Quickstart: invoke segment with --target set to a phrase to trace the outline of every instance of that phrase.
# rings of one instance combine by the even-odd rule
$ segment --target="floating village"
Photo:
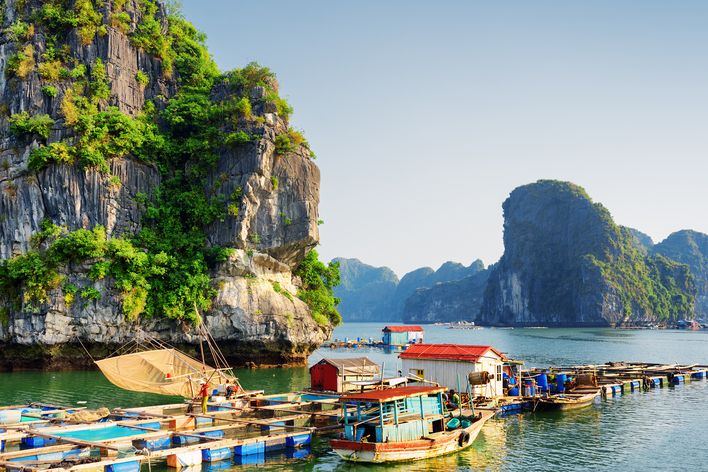
[[[314,435],[321,436],[344,461],[371,463],[411,461],[454,453],[472,445],[487,421],[494,416],[590,407],[599,397],[609,397],[705,380],[708,366],[625,362],[526,369],[523,360],[514,359],[492,346],[453,344],[425,344],[421,326],[386,326],[381,343],[359,339],[356,343],[397,349],[401,367],[396,376],[385,377],[384,368],[366,357],[324,358],[310,367],[310,388],[302,392],[273,393],[244,389],[207,332],[201,361],[149,337],[133,343],[111,357],[96,361],[97,368],[115,385],[126,390],[184,397],[184,402],[145,407],[89,410],[83,407],[38,403],[0,406],[0,468],[9,471],[136,472],[160,463],[176,470],[205,464],[261,464],[275,451],[293,458],[306,458]]]

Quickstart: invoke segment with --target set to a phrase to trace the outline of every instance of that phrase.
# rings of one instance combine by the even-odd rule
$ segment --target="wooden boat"
[[[445,411],[442,395],[446,388],[423,386],[402,387],[342,396],[340,400],[345,409],[343,438],[331,440],[332,449],[346,461],[377,463],[411,461],[434,457],[459,451],[468,447],[472,444],[484,424],[494,413],[490,411],[483,411],[475,415],[472,410],[458,411],[454,419]]]
[[[591,389],[576,389],[569,393],[551,395],[546,397],[539,397],[535,408],[545,410],[569,410],[582,408],[590,406],[601,392],[599,388]]]

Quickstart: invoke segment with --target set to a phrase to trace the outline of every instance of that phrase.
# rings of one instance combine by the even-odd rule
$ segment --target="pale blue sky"
[[[593,198],[607,206],[618,223],[638,228],[659,241],[675,230],[689,228],[708,233],[708,2],[675,1],[367,1],[184,0],[184,15],[207,34],[211,52],[222,69],[236,68],[254,60],[276,71],[282,92],[296,109],[291,123],[304,131],[317,155],[321,173],[321,257],[357,257],[370,264],[391,266],[399,275],[422,265],[437,267],[446,260],[495,262],[503,253],[501,203],[515,187],[542,178],[570,180],[585,187]]]

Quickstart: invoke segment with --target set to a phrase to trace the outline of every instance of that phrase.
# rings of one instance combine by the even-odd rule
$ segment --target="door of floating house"
[[[383,336],[382,340],[384,345],[399,346],[404,346],[413,343],[423,343],[423,328],[420,326],[396,326],[392,325],[382,328]]]
[[[353,381],[366,381],[380,378],[381,371],[380,366],[366,357],[361,357],[357,358],[352,358],[334,359],[326,358],[321,360],[310,368],[311,382],[311,390],[317,391],[346,392],[357,388],[349,383]]]
[[[468,373],[473,372],[488,371],[490,380],[488,384],[469,387],[470,393],[474,396],[494,397],[503,395],[502,366],[507,359],[503,353],[490,346],[446,344],[414,344],[398,356],[402,362],[402,370],[404,374],[412,374],[420,377],[422,372],[425,380],[434,382],[451,389],[460,389],[464,392],[468,390]]]

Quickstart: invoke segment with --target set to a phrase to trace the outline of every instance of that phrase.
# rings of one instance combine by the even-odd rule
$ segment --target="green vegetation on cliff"
[[[616,250],[605,254],[605,259],[599,259],[593,255],[587,255],[588,260],[600,270],[603,278],[612,290],[612,295],[619,297],[624,315],[628,320],[636,311],[660,321],[675,321],[693,312],[695,301],[693,294],[695,291],[694,280],[687,265],[681,264],[660,255],[646,256],[634,245],[632,233],[626,228],[617,228]]]
[[[671,259],[688,265],[695,280],[697,296],[696,305],[697,315],[704,319],[708,314],[708,235],[692,230],[682,230],[671,234],[665,240],[651,248],[651,254],[662,255]]]
[[[310,250],[294,273],[301,278],[303,288],[298,293],[298,297],[308,304],[312,311],[312,316],[320,325],[325,326],[329,324],[336,326],[342,323],[342,319],[336,307],[341,302],[333,293],[333,288],[340,283],[339,263],[333,261],[326,265],[318,260],[318,253],[314,250]]]
[[[170,12],[165,19],[156,0],[138,0],[139,22],[125,10],[126,0],[113,1],[109,25],[101,24],[106,3],[89,0],[50,0],[34,11],[20,11],[11,32],[21,43],[30,43],[36,31],[46,38],[46,49],[40,56],[31,43],[21,45],[7,72],[20,81],[34,70],[36,62],[49,97],[61,90],[60,116],[17,114],[11,118],[12,131],[19,137],[38,136],[46,140],[56,119],[74,130],[75,139],[42,144],[30,153],[29,168],[39,173],[50,164],[77,165],[105,174],[107,183],[120,185],[120,179],[110,175],[110,159],[129,156],[156,165],[163,178],[155,194],[137,196],[145,211],[140,233],[128,237],[108,239],[102,226],[69,232],[46,222],[33,251],[2,262],[0,269],[0,287],[7,296],[24,289],[26,303],[30,306],[46,302],[47,291],[61,286],[60,269],[70,263],[91,263],[90,280],[111,277],[122,298],[124,314],[129,318],[158,315],[181,319],[197,319],[193,308],[208,309],[214,293],[208,274],[209,268],[227,257],[231,249],[209,246],[205,229],[212,222],[238,216],[239,196],[224,195],[207,184],[207,176],[217,162],[221,145],[240,146],[259,140],[264,118],[253,114],[251,93],[257,86],[265,90],[258,103],[272,105],[286,121],[293,109],[278,95],[275,74],[255,63],[221,74],[205,46],[205,36],[177,12]],[[101,58],[88,65],[69,46],[73,30],[84,46],[93,42],[96,35],[105,35],[110,26],[126,32],[132,44],[161,59],[163,74],[177,85],[177,93],[168,98],[159,96],[153,101],[147,101],[142,112],[132,117],[108,105],[112,92]],[[335,266],[323,266],[312,251],[297,270],[305,282],[300,297],[312,307],[315,320],[338,323],[337,302],[331,292],[339,277]],[[291,131],[285,135],[290,141],[287,149],[279,148],[278,154],[286,154],[307,143],[299,132]],[[139,70],[134,79],[143,90],[150,82],[150,77]],[[226,86],[226,92],[215,98],[214,89]]]

